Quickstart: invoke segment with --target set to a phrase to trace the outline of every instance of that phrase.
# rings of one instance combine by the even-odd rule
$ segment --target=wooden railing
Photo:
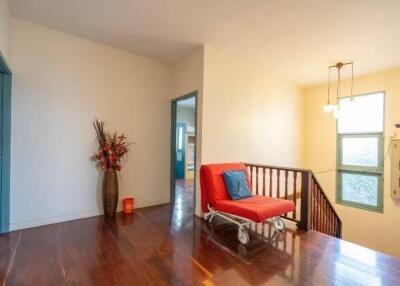
[[[249,174],[253,194],[262,195],[290,200],[295,204],[295,210],[292,212],[283,216],[286,219],[296,222],[299,228],[307,231],[312,229],[323,233],[341,238],[341,221],[338,216],[329,200],[322,189],[321,186],[311,171],[306,169],[290,168],[248,163],[245,163]]]
[[[326,234],[341,238],[341,226],[342,224],[340,219],[332,205],[322,189],[318,181],[314,175],[312,175],[311,186],[311,223],[310,228]]]

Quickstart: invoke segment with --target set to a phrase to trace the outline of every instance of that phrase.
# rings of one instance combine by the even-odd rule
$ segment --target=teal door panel
[[[177,123],[176,126],[176,161],[175,165],[176,169],[176,178],[179,179],[184,179],[185,173],[185,152],[186,148],[185,144],[186,124],[184,123]]]
[[[0,233],[9,232],[10,214],[10,147],[11,125],[11,72],[0,52]]]

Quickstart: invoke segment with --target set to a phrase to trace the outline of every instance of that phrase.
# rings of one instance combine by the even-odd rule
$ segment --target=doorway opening
[[[10,149],[11,127],[11,71],[1,53],[0,54],[0,233],[9,232],[10,214]]]
[[[194,214],[195,205],[196,151],[197,125],[197,91],[191,93],[173,100],[171,107],[171,196],[171,201],[174,211],[191,215]]]

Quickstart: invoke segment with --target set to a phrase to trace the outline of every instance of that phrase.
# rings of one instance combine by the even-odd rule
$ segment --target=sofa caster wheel
[[[276,230],[281,231],[283,231],[285,227],[285,223],[281,217],[276,217],[272,219],[273,224]]]
[[[248,232],[243,228],[239,228],[238,231],[237,236],[240,243],[244,245],[248,244],[250,239]]]

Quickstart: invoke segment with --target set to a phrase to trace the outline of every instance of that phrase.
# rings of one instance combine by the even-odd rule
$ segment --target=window
[[[337,142],[338,146],[337,150],[337,202],[343,204],[379,212],[383,212],[382,184],[383,172],[383,139],[384,117],[384,92],[357,96],[352,100],[349,98],[342,98],[339,102],[339,117],[337,123]]]

